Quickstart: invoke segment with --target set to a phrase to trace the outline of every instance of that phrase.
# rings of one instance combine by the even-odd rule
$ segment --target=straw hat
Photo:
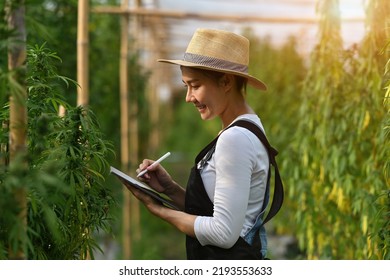
[[[266,90],[266,85],[258,79],[248,74],[249,54],[249,40],[242,36],[227,31],[210,29],[197,29],[192,38],[185,52],[183,60],[176,60],[158,59],[159,62],[169,63],[184,66],[217,71],[236,75],[247,78],[249,85],[261,90]]]

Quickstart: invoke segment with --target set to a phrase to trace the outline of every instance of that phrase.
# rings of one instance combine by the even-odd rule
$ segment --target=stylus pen
[[[158,164],[168,157],[172,153],[168,152],[154,162],[149,166],[147,167],[152,167]],[[141,177],[142,176],[149,171],[146,169],[145,169],[143,170],[139,173],[138,173],[137,177]]]

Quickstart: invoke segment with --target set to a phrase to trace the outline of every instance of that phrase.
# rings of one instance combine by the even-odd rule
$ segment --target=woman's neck
[[[222,122],[222,129],[226,128],[229,125],[238,117],[245,114],[253,114],[255,113],[253,109],[244,101],[246,100],[242,100],[242,102],[236,103],[235,102],[234,106],[230,106],[220,117]]]

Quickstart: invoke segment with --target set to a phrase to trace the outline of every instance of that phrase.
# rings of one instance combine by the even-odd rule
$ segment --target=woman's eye
[[[190,85],[184,84],[184,86],[183,84],[184,88],[189,88],[191,90],[196,90],[201,86],[199,85]]]

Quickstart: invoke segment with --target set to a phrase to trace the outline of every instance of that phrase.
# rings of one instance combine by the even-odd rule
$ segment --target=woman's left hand
[[[130,185],[124,182],[125,186],[132,192],[134,196],[142,202],[151,213],[160,218],[175,226],[179,230],[189,236],[195,237],[194,224],[196,217],[195,215],[191,215],[181,211],[172,210],[172,209],[164,206],[150,196],[144,193]]]
[[[164,207],[161,203],[154,199],[150,196],[148,194],[144,193],[141,191],[130,185],[125,183],[125,187],[126,186],[128,190],[130,190],[135,197],[142,202],[151,213],[157,215],[158,212]]]

